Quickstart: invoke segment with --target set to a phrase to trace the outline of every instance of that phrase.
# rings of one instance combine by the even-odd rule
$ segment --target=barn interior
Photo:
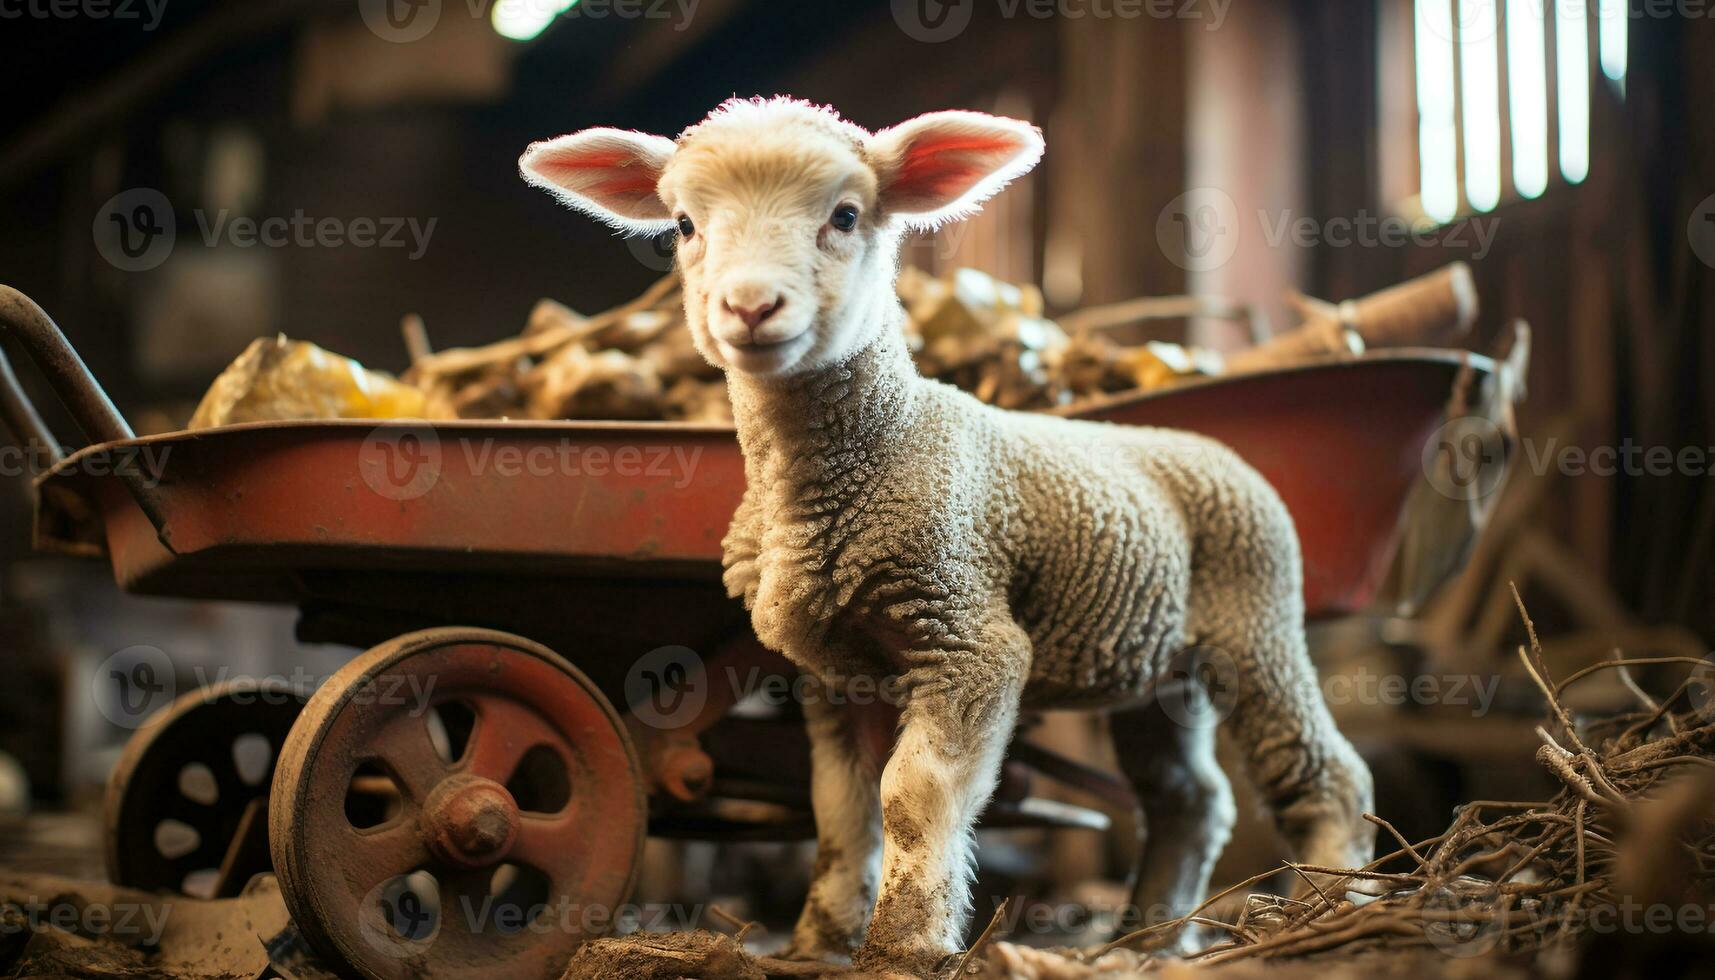
[[[442,0],[0,0],[7,124],[0,128],[0,266],[5,444],[0,450],[0,925],[0,973],[10,976],[857,976],[860,968],[782,960],[817,860],[797,675],[752,637],[743,607],[719,589],[719,542],[744,479],[719,378],[686,347],[671,234],[627,236],[571,212],[519,178],[519,155],[531,142],[600,125],[674,136],[729,98],[791,94],[876,132],[927,112],[961,107],[1034,122],[1047,140],[1043,162],[967,220],[907,236],[900,259],[918,366],[1004,407],[1217,431],[1281,486],[1305,544],[1309,643],[1324,700],[1375,776],[1376,862],[1361,874],[1317,880],[1298,865],[1241,778],[1237,824],[1198,909],[1140,909],[1130,872],[1147,836],[1099,712],[1027,711],[983,819],[964,952],[943,974],[996,977],[1410,973],[1421,976],[1703,976],[1715,947],[1715,724],[1710,636],[1715,635],[1715,105],[1715,7],[1691,0]],[[495,639],[433,630],[502,630],[569,662],[606,748],[568,744],[574,764],[519,760],[507,792],[564,813],[585,893],[521,863],[488,896],[527,924],[443,945],[452,899],[409,873],[376,887],[381,918],[327,911],[318,881],[369,859],[326,827],[390,827],[411,787],[327,712],[355,657],[426,634],[457,655]],[[450,660],[415,689],[440,753],[455,761],[484,708]],[[474,482],[378,486],[370,477],[426,447]],[[1177,706],[1196,725],[1224,718],[1220,656],[1185,667],[1211,697]],[[585,453],[532,470],[529,449],[549,442]]]

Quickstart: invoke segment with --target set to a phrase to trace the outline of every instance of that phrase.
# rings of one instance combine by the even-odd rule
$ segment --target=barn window
[[[1403,209],[1444,224],[1463,215],[1490,211],[1506,200],[1539,198],[1553,186],[1579,184],[1589,175],[1591,90],[1598,78],[1592,67],[1592,47],[1602,75],[1623,94],[1629,10],[1627,0],[1411,0],[1410,17],[1391,16],[1384,1],[1382,52],[1398,42],[1410,53],[1415,101],[1415,133],[1397,132],[1415,144],[1416,154],[1383,152],[1384,190],[1405,201]],[[1389,107],[1389,80],[1381,80],[1383,109]],[[1393,59],[1380,59],[1385,73]]]

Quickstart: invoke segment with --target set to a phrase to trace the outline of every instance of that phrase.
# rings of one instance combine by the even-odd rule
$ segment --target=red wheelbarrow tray
[[[741,454],[731,426],[660,423],[502,421],[388,422],[343,420],[252,423],[103,443],[72,454],[39,478],[38,545],[44,549],[108,554],[117,580],[128,591],[154,595],[289,602],[305,599],[304,572],[341,572],[354,589],[389,590],[389,572],[541,578],[544,585],[589,579],[718,583],[722,537],[745,486]],[[1126,424],[1177,427],[1209,435],[1231,446],[1273,483],[1293,515],[1303,546],[1306,609],[1312,619],[1350,614],[1372,603],[1395,550],[1406,496],[1422,475],[1422,456],[1463,366],[1481,378],[1496,369],[1492,360],[1460,350],[1388,350],[1263,373],[1192,381],[1170,389],[1111,398],[1065,414]],[[117,461],[144,453],[162,464],[144,497],[111,471]],[[76,541],[63,530],[80,523],[95,531]]]

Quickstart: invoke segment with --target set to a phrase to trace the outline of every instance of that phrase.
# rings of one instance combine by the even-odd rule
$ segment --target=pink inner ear
[[[569,182],[576,176],[583,176],[579,183],[590,193],[612,195],[646,195],[655,193],[657,175],[643,165],[634,152],[623,148],[604,148],[557,154],[551,157],[542,168],[558,181]]]
[[[656,189],[656,180],[654,175],[646,172],[624,172],[592,184],[590,188],[593,193],[623,195],[644,195],[653,194]]]
[[[992,173],[999,164],[1019,151],[1020,145],[1017,139],[1008,135],[988,135],[973,134],[933,140],[917,140],[907,149],[891,183],[892,189],[918,197],[931,198],[946,202],[955,200]]]

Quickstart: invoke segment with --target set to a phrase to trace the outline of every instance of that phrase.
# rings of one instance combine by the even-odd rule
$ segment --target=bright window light
[[[1562,174],[1569,183],[1580,183],[1587,177],[1589,168],[1589,29],[1586,9],[1583,3],[1552,4],[1556,18],[1556,58],[1558,69],[1559,140],[1559,161]]]
[[[1618,83],[1624,83],[1627,71],[1627,57],[1629,9],[1628,0],[1600,0],[1598,9],[1599,25],[1599,48],[1601,69],[1606,77]]]
[[[1472,207],[1479,211],[1491,211],[1499,202],[1501,190],[1501,153],[1497,13],[1494,0],[1460,0],[1460,74],[1462,82],[1466,184],[1466,196]]]
[[[1540,196],[1546,189],[1548,178],[1548,108],[1546,66],[1546,38],[1543,8],[1537,0],[1507,0],[1507,42],[1509,95],[1514,185],[1520,196],[1530,199]]]
[[[1422,210],[1430,218],[1441,223],[1452,221],[1458,210],[1457,140],[1455,106],[1452,0],[1417,0],[1415,39],[1416,75],[1419,118],[1419,154]]]
[[[491,10],[491,22],[495,31],[506,38],[521,42],[532,40],[538,36],[560,15],[575,6],[579,0],[498,0]]]

